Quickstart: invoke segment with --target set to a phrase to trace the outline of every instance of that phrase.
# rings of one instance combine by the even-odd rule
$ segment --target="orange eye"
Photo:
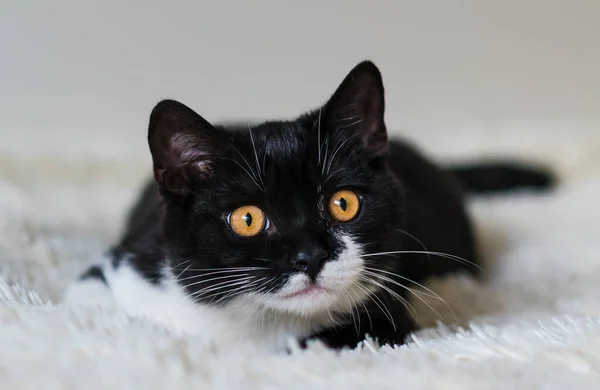
[[[347,222],[356,217],[360,209],[360,200],[357,194],[350,190],[342,190],[337,192],[330,198],[329,205],[329,211],[332,218],[340,222]]]
[[[239,207],[229,214],[227,221],[235,233],[244,237],[251,237],[256,235],[267,229],[269,226],[269,220],[261,209],[255,206],[248,205]]]

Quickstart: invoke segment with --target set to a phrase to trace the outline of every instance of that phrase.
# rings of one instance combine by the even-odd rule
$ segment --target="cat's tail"
[[[452,166],[449,170],[459,181],[468,193],[479,194],[487,194],[522,190],[535,191],[542,191],[551,189],[555,186],[557,181],[553,172],[547,167],[500,161],[498,162],[492,162],[458,165]]]

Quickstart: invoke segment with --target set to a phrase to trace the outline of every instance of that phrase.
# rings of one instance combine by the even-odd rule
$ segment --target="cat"
[[[477,275],[479,267],[473,230],[465,205],[465,194],[501,191],[521,188],[546,189],[553,185],[552,173],[545,169],[507,163],[441,168],[403,140],[389,140],[384,121],[384,89],[380,71],[371,61],[364,61],[354,67],[324,106],[292,120],[270,121],[254,125],[213,125],[185,105],[169,99],[158,103],[149,117],[148,142],[153,161],[154,179],[145,187],[129,217],[122,240],[108,252],[104,261],[89,268],[69,292],[70,297],[93,302],[93,294],[102,289],[130,315],[145,317],[171,329],[240,341],[251,340],[270,349],[283,350],[294,340],[303,345],[314,338],[333,348],[354,347],[368,335],[382,344],[401,344],[417,326],[404,304],[412,288],[432,276],[442,276],[461,271]]]

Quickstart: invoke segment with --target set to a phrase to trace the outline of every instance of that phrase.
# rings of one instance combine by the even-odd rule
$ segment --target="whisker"
[[[365,304],[362,299],[361,300],[357,293],[355,293],[355,295],[357,299],[362,305],[369,320],[370,329],[372,329],[373,325],[372,324],[372,320],[367,308]],[[351,284],[356,286],[360,288],[360,286],[356,281],[352,281]],[[360,318],[360,313],[359,315],[359,320]],[[357,311],[358,313],[358,309],[357,307]]]
[[[355,303],[353,303],[351,297],[348,292],[344,291],[344,297],[346,300],[351,311],[352,321],[354,325],[356,332],[356,336],[359,337],[360,333],[360,314],[357,308],[357,317],[356,317],[355,318],[354,311]],[[358,318],[358,323],[356,319],[357,318]]]
[[[248,161],[244,156],[233,144],[229,143],[229,144],[238,154],[241,157],[252,174],[251,176],[255,179],[258,179],[258,177],[252,168],[252,167]],[[236,160],[231,160],[234,161]]]
[[[329,317],[333,326],[335,327],[339,327],[341,326],[339,322],[336,321],[334,317],[333,317],[329,308],[326,308],[327,314]]]
[[[266,267],[259,267],[253,266],[249,267],[241,266],[239,267],[234,267],[212,268],[190,268],[189,271],[197,272],[208,271],[227,271],[246,270],[261,270],[270,269]],[[173,268],[174,270],[177,268]]]
[[[391,323],[394,330],[395,332],[397,330],[395,323],[391,314],[383,302],[377,296],[377,295],[371,293],[367,290],[357,283],[356,286],[366,293],[370,300],[374,302],[390,322]],[[378,304],[375,300],[376,299],[380,302],[383,307]]]
[[[246,274],[238,274],[228,275],[207,279],[205,279],[195,282],[184,285],[183,288],[188,288],[197,285],[207,283],[211,281],[226,279],[236,278],[248,276],[250,274],[244,273]]]
[[[192,264],[189,264],[186,268],[181,271],[175,278],[177,281],[181,276],[182,275],[187,271],[188,271]]]
[[[257,260],[267,262],[272,262],[272,260],[263,258],[252,258],[253,260]]]
[[[396,228],[396,230],[406,235],[410,238],[411,238],[415,241],[421,246],[424,251],[428,251],[428,249],[421,240],[420,240],[413,235],[406,231],[402,229]],[[430,262],[432,261],[431,256],[430,254],[427,254],[428,258]]]
[[[323,163],[321,167],[321,173],[323,176],[324,172],[325,166],[326,165],[329,148],[329,134],[327,134],[324,141],[325,147],[325,152],[323,160]]]
[[[240,167],[241,169],[245,171],[245,172],[251,179],[254,183],[259,189],[263,190],[261,186],[258,183],[254,176],[244,167],[238,162],[230,158],[224,158],[224,160],[226,160],[231,161]]]
[[[390,294],[394,298],[401,302],[406,309],[414,316],[416,317],[416,310],[412,306],[408,300],[389,288],[383,284],[376,281],[372,278],[368,278],[361,275],[361,279],[367,282],[374,284]]]
[[[266,292],[261,292],[260,290],[267,285],[277,279],[277,277],[273,277],[269,278],[259,286],[255,288],[255,292],[262,294],[267,294],[275,288],[277,286],[274,286]]]
[[[318,166],[321,162],[321,141],[320,143],[321,135],[321,120],[322,108],[319,109],[318,120],[318,140],[317,138],[318,146],[318,159],[317,164]]]
[[[379,277],[389,282],[397,285],[405,289],[409,292],[413,293],[413,295],[423,302],[427,306],[440,318],[440,320],[444,321],[443,317],[426,301],[422,297],[417,294],[410,288],[394,281],[386,277],[373,273],[367,273],[370,275]],[[458,321],[454,313],[447,303],[440,297],[439,299],[445,304],[452,314],[456,323]],[[385,288],[391,293],[392,290],[386,286]],[[413,307],[414,313],[415,318],[416,316],[416,311]],[[405,297],[402,301],[408,302]],[[367,271],[363,271],[364,273],[369,272]]]
[[[256,270],[258,269],[247,268],[249,269],[236,269],[226,270],[228,269],[223,270],[215,271],[207,273],[202,273],[195,275],[194,275],[179,279],[180,278],[176,279],[180,282],[187,280],[210,276],[215,275],[229,273],[246,272]],[[199,270],[190,269],[189,271],[192,272],[199,272],[203,270]],[[262,269],[268,269],[266,268],[259,268]]]
[[[223,299],[231,298],[235,296],[240,295],[247,292],[255,292],[269,283],[271,279],[267,278],[268,277],[264,277],[256,280],[247,284],[243,290],[239,289],[235,290],[235,294],[229,294],[229,295],[222,298]],[[262,283],[257,287],[256,285],[258,284],[265,279],[268,279]]]
[[[325,180],[323,181],[323,185],[324,185],[337,173],[343,170],[346,167],[342,167],[337,169],[327,176]]]
[[[352,127],[359,124],[363,122],[363,119],[359,119],[351,123],[346,125],[345,128]]]
[[[267,152],[265,151],[263,154],[263,155],[262,170],[261,168],[263,175],[264,175],[266,163]]]
[[[429,292],[430,294],[419,292],[415,289],[409,287],[395,281],[388,277],[381,275],[378,276],[405,289],[410,292],[418,298],[435,312],[427,302],[420,297],[417,293],[421,294],[440,301],[443,302],[452,315],[456,323],[459,322],[454,312],[450,306],[447,301],[434,291],[419,283],[401,275],[384,270],[365,266],[365,271],[375,274],[379,273],[383,273],[391,275],[402,279],[414,284],[419,287]]]
[[[360,133],[356,133],[345,140],[336,148],[334,146],[334,152],[331,157],[329,161],[327,169],[325,173],[328,174],[330,170],[331,166],[334,161],[337,154],[346,143],[360,135]]]
[[[242,279],[237,279],[232,281],[228,281],[222,282],[216,284],[202,289],[189,295],[194,298],[199,298],[205,295],[206,293],[211,292],[216,290],[220,290],[242,284],[249,283],[247,282],[255,277],[249,276],[251,277],[246,277]]]
[[[220,303],[220,302],[225,300],[252,290],[254,290],[256,284],[268,278],[264,277],[258,279],[254,281],[233,289],[233,290],[225,293],[228,295],[225,295],[218,300],[214,302],[210,303],[216,304]],[[220,295],[217,293],[212,296]],[[205,299],[207,298],[206,296]]]
[[[264,190],[265,185],[262,176],[262,172],[260,168],[259,161],[255,144],[251,127],[249,123],[248,124],[248,128],[254,152],[258,174],[258,176],[262,184]]]
[[[167,266],[166,268],[169,270],[174,270],[183,265],[187,263],[191,263],[191,260],[187,259],[189,260],[185,260],[173,266]]]
[[[442,298],[436,293],[432,290],[421,284],[411,279],[395,273],[384,270],[371,267],[365,266],[365,270],[368,270],[372,272],[380,272],[394,276],[400,278],[416,285],[424,289],[430,293],[430,294],[420,292],[422,294],[431,298],[437,299],[441,301],[445,302],[446,300]],[[405,286],[394,281],[389,279],[390,282],[394,283],[403,288],[410,289],[410,287]],[[377,275],[383,278],[386,277],[382,275]]]
[[[477,264],[473,262],[458,256],[445,253],[428,251],[390,251],[388,252],[370,253],[357,256],[363,258],[364,257],[379,256],[399,254],[428,254],[445,258],[456,261],[460,263],[473,266],[485,273],[489,276],[490,275],[487,271]]]

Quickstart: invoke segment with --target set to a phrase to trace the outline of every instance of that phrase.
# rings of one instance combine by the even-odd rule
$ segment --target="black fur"
[[[550,183],[546,173],[515,166],[508,169],[440,168],[400,139],[388,142],[384,120],[384,92],[379,70],[371,62],[363,62],[353,69],[329,101],[319,109],[291,121],[271,121],[251,126],[213,126],[181,103],[169,100],[159,103],[151,114],[148,138],[153,158],[155,180],[145,188],[129,219],[123,241],[112,250],[116,259],[126,256],[151,283],[160,283],[161,269],[167,264],[181,280],[199,275],[194,269],[252,266],[268,268],[251,272],[254,276],[270,278],[268,283],[255,287],[259,292],[278,291],[293,273],[302,271],[297,260],[301,253],[328,253],[327,261],[333,261],[345,247],[338,234],[353,235],[367,253],[394,251],[426,251],[442,252],[463,258],[465,262],[424,254],[399,254],[364,257],[370,266],[419,283],[431,276],[464,270],[476,274],[478,262],[471,225],[465,209],[464,191],[500,190],[533,185],[540,188]],[[325,329],[314,335],[333,347],[355,346],[367,333],[386,343],[399,344],[416,325],[401,303],[386,291],[378,291],[375,297],[386,306],[396,326],[373,300],[365,302],[370,319],[360,304],[360,328],[357,335],[350,313],[344,316],[341,327]],[[271,222],[271,228],[255,237],[243,238],[233,233],[226,223],[228,212],[244,204],[257,205],[265,211]],[[358,218],[346,223],[335,222],[327,212],[328,198],[341,188],[356,190],[363,202]],[[202,288],[213,285],[214,293],[195,297],[199,303],[221,305],[229,300],[227,287],[219,287],[219,280],[185,288],[192,297]],[[405,290],[383,280],[385,286],[401,296],[409,297]]]
[[[107,286],[107,282],[103,272],[100,266],[94,265],[89,268],[81,275],[79,279],[83,281],[86,280],[95,279],[101,282]]]
[[[534,190],[541,189],[545,190],[551,188],[555,185],[555,179],[550,171],[542,167],[533,168],[520,164],[505,162],[490,162],[471,165],[464,165],[452,167],[450,170],[466,189],[471,193],[478,194],[487,194],[497,192],[504,192],[514,190]]]

